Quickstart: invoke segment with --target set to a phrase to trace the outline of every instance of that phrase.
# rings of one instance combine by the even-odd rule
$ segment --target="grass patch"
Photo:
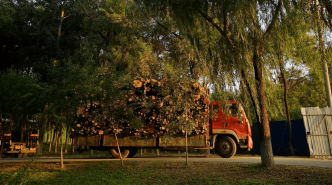
[[[120,161],[108,161],[106,162],[67,162],[63,170],[59,169],[59,163],[38,163],[34,162],[28,163],[0,163],[0,185],[23,184],[51,184],[57,185],[76,184],[80,185],[89,184],[115,184],[119,185],[124,184],[156,184],[160,185],[167,184],[201,184],[205,185],[222,184],[257,185],[264,184],[331,184],[332,180],[332,171],[328,168],[276,165],[272,168],[267,169],[261,168],[260,164],[249,164],[220,162],[216,163],[210,162],[192,162],[185,166],[185,161],[181,162],[153,161],[124,161],[125,166],[121,167]]]
[[[258,164],[248,164],[248,171],[254,173],[259,171],[262,170],[262,164],[260,163],[256,163]]]

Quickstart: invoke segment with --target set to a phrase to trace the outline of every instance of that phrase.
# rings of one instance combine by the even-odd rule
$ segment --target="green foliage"
[[[89,102],[102,102],[112,104],[125,99],[121,89],[129,88],[136,77],[160,79],[166,78],[184,82],[199,80],[203,86],[211,87],[211,100],[236,100],[242,103],[251,121],[256,120],[255,111],[246,84],[242,81],[246,78],[253,91],[254,101],[258,104],[253,65],[254,50],[261,44],[264,48],[261,58],[264,66],[263,72],[267,109],[270,120],[280,120],[285,118],[285,110],[283,102],[283,86],[279,78],[278,66],[280,61],[290,85],[288,92],[290,112],[293,119],[301,118],[300,107],[309,106],[326,106],[320,58],[316,44],[314,19],[306,2],[299,3],[284,1],[277,20],[273,25],[273,34],[263,37],[277,6],[275,1],[161,1],[139,0],[120,1],[116,0],[96,1],[67,1],[63,3],[47,0],[13,2],[9,0],[2,0],[0,4],[0,53],[4,61],[0,67],[1,98],[0,112],[15,114],[37,114],[44,123],[65,123],[69,125],[73,123],[77,108]],[[328,1],[320,1],[326,8],[323,13],[327,27],[330,14]],[[120,110],[111,109],[107,110],[118,120],[123,116]],[[191,99],[184,99],[173,108],[186,110],[186,103]],[[61,37],[58,36],[61,10],[66,14],[61,26]],[[139,121],[135,120],[133,113],[129,111],[127,116],[139,125]],[[328,60],[332,57],[331,47],[328,42]],[[242,71],[246,73],[246,77],[240,75]],[[48,105],[47,109],[43,112],[44,105]]]

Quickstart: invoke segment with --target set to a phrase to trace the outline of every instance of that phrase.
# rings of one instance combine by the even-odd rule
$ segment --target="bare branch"
[[[196,9],[199,13],[200,14],[204,17],[204,19],[211,23],[219,32],[220,34],[226,38],[230,45],[231,45],[232,49],[237,50],[237,49],[234,44],[232,40],[228,34],[228,27],[227,14],[224,10],[224,26],[226,30],[222,30],[220,26],[216,23],[214,21],[212,17],[207,14],[203,12],[198,9]]]
[[[158,25],[163,28],[167,31],[169,31],[169,29],[165,26],[156,20],[155,20]],[[176,33],[175,32],[171,32],[173,35],[181,40],[183,40],[183,38]]]

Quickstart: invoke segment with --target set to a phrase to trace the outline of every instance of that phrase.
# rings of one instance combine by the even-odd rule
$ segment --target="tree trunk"
[[[48,150],[50,154],[51,151],[52,143],[51,139],[49,142],[49,149]],[[53,128],[50,133],[50,139],[52,138],[52,132]]]
[[[326,54],[324,41],[323,37],[323,33],[319,8],[321,6],[318,4],[318,0],[316,0],[316,5],[317,23],[318,31],[319,43],[319,47],[321,55],[321,59],[324,75],[325,86],[326,94],[326,98],[328,107],[332,107],[331,90],[329,76],[328,68],[327,63],[327,58]]]
[[[49,143],[50,141],[50,133],[51,127],[49,123],[48,127],[47,136],[47,141],[45,142]]]
[[[71,138],[71,154],[74,155],[74,140],[75,139]]]
[[[187,135],[188,137],[187,126],[186,128],[186,132],[185,130],[186,136],[186,142],[185,140],[186,144],[186,165],[188,165],[188,139]]]
[[[24,134],[24,120],[22,124],[21,123],[21,127],[20,130],[21,128],[20,138],[20,142],[24,142],[24,138],[23,140]]]
[[[118,140],[117,138],[117,134],[115,133],[114,133],[115,138],[117,142],[117,146],[118,150],[120,156],[121,166],[123,166],[122,154],[121,153]]]
[[[261,58],[262,50],[257,47],[253,57],[253,65],[254,67],[256,84],[258,95],[261,122],[258,125],[259,134],[260,140],[260,150],[262,165],[264,167],[271,167],[274,165],[274,161],[272,147],[270,130],[267,111],[266,106],[265,97],[265,93],[263,77],[263,70],[262,72],[263,67],[261,62]]]
[[[69,127],[70,126],[67,126],[66,131],[66,136],[65,145],[65,149],[64,153],[66,154],[67,153],[68,141]]]
[[[44,130],[45,130],[43,127],[41,130],[40,128],[39,135],[39,139],[38,137],[39,142],[38,151],[38,155],[42,155],[43,144],[44,136]]]
[[[61,144],[60,149],[60,168],[63,169],[64,168],[63,159],[63,146],[62,142],[63,144],[62,139],[63,141],[62,136],[62,123],[60,129],[60,135],[59,133],[60,137],[60,146]]]
[[[56,138],[56,129],[54,125],[53,128],[54,126],[53,130],[53,134],[52,145],[55,146]]]
[[[56,130],[55,135],[55,143],[54,148],[55,146],[54,150],[54,153],[57,153],[58,141],[58,130]]]
[[[281,75],[283,81],[284,89],[284,100],[286,112],[287,121],[289,130],[289,151],[291,156],[294,156],[295,154],[295,152],[293,148],[292,141],[292,131],[290,115],[289,110],[288,101],[287,97],[288,89],[287,82],[284,74],[283,69],[284,68],[281,62],[279,62],[279,66]]]
[[[258,108],[257,102],[254,97],[257,97],[257,93],[254,93],[254,91],[251,87],[248,81],[246,80],[249,78],[246,74],[244,70],[241,70],[242,78],[247,89],[251,100],[253,105],[254,110],[256,118],[258,124],[260,124],[260,118],[258,113],[258,109],[257,106]]]

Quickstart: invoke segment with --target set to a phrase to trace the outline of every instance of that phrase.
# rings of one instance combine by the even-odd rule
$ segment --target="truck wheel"
[[[138,148],[131,148],[129,149],[129,153],[128,157],[132,157],[136,155],[138,151]]]
[[[112,156],[116,158],[120,158],[120,155],[118,151],[117,147],[113,147],[115,148],[110,149],[110,152]],[[130,149],[120,148],[122,158],[127,158],[129,154],[130,151],[128,150]]]
[[[235,155],[237,147],[235,142],[231,137],[227,136],[224,136],[220,138],[216,141],[216,151],[218,154],[220,156],[224,158],[229,158]]]

